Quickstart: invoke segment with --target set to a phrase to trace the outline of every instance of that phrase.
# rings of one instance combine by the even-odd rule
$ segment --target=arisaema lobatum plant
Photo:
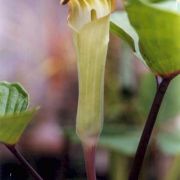
[[[149,68],[153,72],[156,77],[157,83],[157,89],[152,106],[149,113],[141,138],[139,144],[135,157],[133,165],[130,173],[129,180],[138,180],[140,171],[153,128],[161,105],[164,96],[169,85],[173,78],[180,74],[180,10],[178,5],[176,1],[162,1],[132,0],[128,0],[124,2],[125,6],[125,11],[117,12],[114,13],[111,18],[111,32],[112,32],[120,37],[128,43],[138,58],[142,60]]]
[[[28,94],[24,88],[18,83],[17,83],[0,82],[0,142],[4,144],[13,154],[27,170],[32,175],[34,179],[38,180],[42,180],[42,179],[39,175],[24,158],[21,154],[15,147],[19,140],[26,127],[27,127],[33,116],[36,112],[37,108],[31,110],[27,110],[29,102],[29,99]]]
[[[104,75],[106,58],[109,39],[109,32],[110,16],[112,4],[112,0],[72,0],[68,1],[62,1],[62,5],[68,3],[69,7],[69,16],[68,21],[69,25],[72,30],[73,37],[77,58],[78,69],[79,89],[79,94],[77,115],[76,124],[76,131],[78,135],[82,142],[84,153],[86,165],[87,175],[89,180],[93,180],[96,179],[95,171],[94,166],[95,154],[95,150],[98,139],[102,129],[103,121],[104,87]]]

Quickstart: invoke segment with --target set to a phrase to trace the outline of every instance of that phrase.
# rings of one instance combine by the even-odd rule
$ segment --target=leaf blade
[[[8,144],[13,144],[17,143],[17,142],[30,121],[37,110],[38,109],[34,109],[30,111],[27,111],[28,104],[29,100],[29,96],[25,89],[18,83],[11,83],[3,81],[4,82],[0,82],[0,142],[2,142]]]
[[[111,32],[124,40],[131,48],[134,52],[137,57],[142,61],[145,62],[141,54],[139,47],[139,38],[136,32],[133,27],[132,27],[128,18],[128,14],[124,11],[120,11],[122,12],[116,12],[111,15],[111,19],[110,28]]]
[[[2,142],[8,144],[16,144],[27,126],[36,112],[37,110],[38,109],[33,109],[33,110],[9,115],[1,116],[0,119],[0,142]]]
[[[138,0],[134,0],[127,3],[126,8],[130,22],[136,31],[139,37],[139,45],[140,51],[143,57],[147,64],[154,73],[163,76],[169,76],[176,73],[179,73],[180,69],[180,56],[179,52],[180,48],[180,13],[173,12],[171,9],[167,10],[168,9],[163,9],[156,5],[156,3],[147,3]],[[162,4],[166,2],[162,2]]]

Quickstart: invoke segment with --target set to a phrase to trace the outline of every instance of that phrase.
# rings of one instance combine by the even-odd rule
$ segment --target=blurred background
[[[60,6],[59,0],[0,0],[0,80],[5,80],[10,82],[19,81],[30,93],[31,107],[40,105],[41,109],[26,130],[17,146],[27,159],[45,180],[86,180],[82,148],[79,141],[75,133],[75,123],[77,106],[78,90],[76,59],[73,47],[71,33],[67,25],[67,20],[68,11],[66,6]],[[104,127],[97,150],[96,163],[97,174],[98,180],[126,180],[128,176],[129,171],[137,146],[143,126],[155,92],[156,85],[154,77],[148,70],[145,65],[134,57],[127,44],[111,34],[106,68],[105,87],[105,122]],[[141,180],[180,180],[180,99],[179,95],[180,89],[180,77],[177,77],[173,82],[168,91],[162,106],[146,158],[141,176]],[[11,154],[1,144],[0,149],[0,179],[5,180],[27,180],[32,179]],[[122,9],[122,5],[120,1],[116,4],[116,9]]]

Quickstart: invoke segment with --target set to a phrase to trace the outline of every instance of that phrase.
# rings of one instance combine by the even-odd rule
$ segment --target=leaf
[[[9,115],[5,115],[0,117],[0,142],[2,142],[8,144],[16,144],[21,136],[23,132],[29,123],[32,119],[37,110],[35,108],[34,110],[22,112],[20,113],[16,113]]]
[[[25,111],[27,109],[28,103],[28,95],[27,93],[19,84],[15,83],[11,84],[7,82],[0,82],[0,113],[1,117],[3,115],[11,114],[17,112]]]
[[[120,12],[116,12],[111,15],[110,24],[110,31],[116,35],[120,37],[128,43],[131,48],[135,51],[135,47],[138,42],[138,36],[132,26],[130,25],[128,17],[126,12],[124,11]]]
[[[20,84],[16,83],[0,82],[0,142],[1,142],[9,144],[16,144],[24,130],[32,118],[37,109],[36,109],[30,111],[26,111],[28,106],[28,95],[26,91],[24,90]]]
[[[143,1],[135,0],[129,0],[126,4],[126,12],[116,12],[112,15],[111,20],[111,32],[117,35],[127,42],[134,51],[138,58],[145,61],[151,70],[156,74],[163,76],[168,76],[172,74],[179,73],[180,69],[180,13],[177,12],[177,7],[175,1],[171,1],[156,3],[152,3]]]
[[[134,52],[135,50],[135,43],[137,39],[138,41],[138,37],[135,31],[133,30],[131,25],[129,24],[129,20],[126,12],[125,11],[123,12],[118,12],[114,13],[111,15],[110,30],[111,32],[120,37],[128,43],[131,48],[132,48]]]
[[[131,25],[129,21],[127,13],[124,11],[120,12],[116,12],[111,15],[110,30],[111,32],[121,38],[128,43],[128,44],[132,49],[137,57],[144,62],[144,60],[140,52],[139,47],[139,38],[136,32],[132,26]]]
[[[168,7],[169,9],[163,7],[163,4],[168,2],[157,3],[159,4],[153,3],[149,3],[137,0],[129,0],[126,6],[126,10],[131,24],[136,31],[139,37],[139,45],[141,53],[143,57],[147,64],[154,73],[163,76],[168,76],[175,73],[179,73],[180,69],[180,13],[176,12],[172,9],[170,5]],[[176,5],[176,1],[169,1],[169,3]]]

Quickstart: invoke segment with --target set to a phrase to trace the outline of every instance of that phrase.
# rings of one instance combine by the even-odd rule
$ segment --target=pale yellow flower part
[[[76,123],[76,131],[79,137],[83,143],[90,144],[96,144],[100,134],[103,126],[104,114],[104,76],[106,59],[109,40],[109,30],[111,7],[111,0],[69,0],[68,4],[70,8],[69,11],[68,23],[71,28],[73,33],[73,37],[77,58],[78,71],[79,89],[79,94],[77,114]],[[67,3],[67,0],[62,3]]]
[[[69,11],[69,15],[68,20],[70,27],[76,31],[79,31],[84,25],[94,20],[94,19],[98,19],[105,16],[109,15],[111,11],[112,5],[112,0],[70,0],[66,2],[68,2],[70,10]],[[67,1],[63,1],[61,3],[65,2]]]

